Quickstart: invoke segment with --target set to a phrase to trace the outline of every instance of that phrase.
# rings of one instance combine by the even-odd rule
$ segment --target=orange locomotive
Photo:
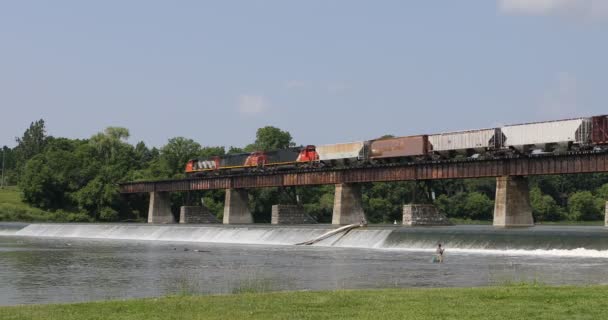
[[[185,171],[187,175],[198,176],[203,176],[210,173],[217,173],[228,170],[232,172],[247,171],[283,170],[303,167],[313,167],[319,164],[319,157],[313,144],[305,147],[298,147],[269,151],[257,151],[249,153],[242,153],[219,156],[215,156],[208,158],[203,158],[193,159],[187,162]]]

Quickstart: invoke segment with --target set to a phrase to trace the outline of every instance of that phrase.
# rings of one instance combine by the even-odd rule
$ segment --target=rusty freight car
[[[369,142],[369,158],[373,160],[378,159],[403,158],[406,159],[418,159],[427,157],[430,149],[429,139],[427,135],[420,135],[418,136],[412,136],[381,139],[373,140]]]

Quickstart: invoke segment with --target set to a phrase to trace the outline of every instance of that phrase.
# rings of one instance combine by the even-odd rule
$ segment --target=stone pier
[[[253,218],[248,206],[248,191],[245,189],[226,189],[225,202],[223,220],[223,224],[248,224],[253,223]]]
[[[502,177],[497,177],[496,192],[493,225],[500,227],[526,227],[534,225],[532,213],[532,209],[530,203],[528,182],[525,177],[515,176],[504,176]]]
[[[605,208],[605,226],[608,227],[608,201],[606,201]]]
[[[215,224],[221,222],[212,214],[207,207],[203,206],[180,206],[180,224]]]
[[[175,223],[175,219],[171,211],[170,193],[166,192],[150,192],[150,196],[148,216],[148,223],[161,224]]]
[[[403,225],[412,226],[422,226],[453,225],[445,215],[440,213],[434,205],[430,204],[410,204],[403,206]]]
[[[367,221],[362,205],[361,187],[357,184],[337,184],[335,188],[334,205],[333,209],[332,224],[341,225],[359,223],[364,220]]]
[[[271,224],[312,224],[317,223],[312,217],[305,212],[303,207],[299,205],[273,205],[272,208]]]

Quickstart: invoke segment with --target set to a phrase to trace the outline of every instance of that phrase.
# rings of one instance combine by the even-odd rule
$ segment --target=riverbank
[[[608,286],[572,287],[555,287],[531,285],[514,285],[510,286],[479,288],[399,289],[346,291],[255,293],[208,296],[175,296],[159,298],[68,304],[0,307],[0,312],[5,320],[30,319],[58,319],[67,320],[106,319],[125,320],[148,319],[333,319],[558,319],[601,319],[608,311]]]
[[[54,211],[54,212],[42,210],[31,206],[23,201],[22,194],[18,187],[14,186],[7,186],[0,190],[0,221],[9,222],[90,222],[91,220],[86,214],[76,212]]]

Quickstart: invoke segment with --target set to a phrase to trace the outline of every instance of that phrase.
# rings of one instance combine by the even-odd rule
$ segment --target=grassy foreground
[[[152,299],[49,305],[2,307],[0,313],[2,319],[140,319],[341,319],[549,319],[604,319],[608,313],[608,286],[576,287],[524,286],[477,288],[404,289],[312,292],[254,293],[218,296],[176,296]]]

